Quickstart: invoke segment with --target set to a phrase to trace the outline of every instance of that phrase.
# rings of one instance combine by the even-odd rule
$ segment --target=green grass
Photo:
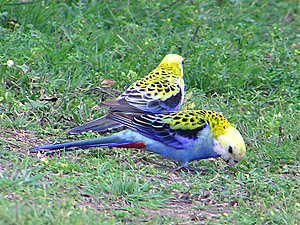
[[[260,1],[177,1],[173,4],[169,1],[10,1],[0,0],[0,219],[0,224],[116,224],[120,223],[137,224],[229,224],[297,224],[300,220],[300,197],[299,134],[300,86],[299,75],[300,39],[299,4],[295,1],[264,0]],[[102,100],[113,98],[134,81],[151,71],[160,61],[164,55],[170,53],[177,53],[185,58],[185,75],[187,98],[182,109],[194,107],[221,111],[241,132],[247,144],[247,157],[234,169],[230,168],[220,159],[194,162],[194,166],[201,168],[202,172],[174,171],[179,165],[156,155],[137,150],[115,149],[94,149],[63,154],[41,159],[27,154],[28,148],[42,144],[91,138],[98,134],[67,136],[66,130],[103,115],[106,109],[93,108]],[[101,78],[116,81],[111,88],[104,88]],[[7,60],[14,60],[15,66],[7,66]]]

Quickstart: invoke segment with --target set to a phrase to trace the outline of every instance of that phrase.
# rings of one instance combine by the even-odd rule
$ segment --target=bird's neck
[[[224,134],[229,127],[231,127],[231,125],[228,121],[227,119],[226,119],[222,116],[216,116],[213,114],[208,116],[208,122],[211,128],[211,132],[213,135],[214,136],[219,136]]]
[[[171,72],[167,74],[164,75],[169,75],[171,73],[175,75],[178,77],[182,78],[183,76],[183,70],[182,66],[181,69],[178,64],[170,63],[162,63],[154,70],[162,71],[166,71]]]

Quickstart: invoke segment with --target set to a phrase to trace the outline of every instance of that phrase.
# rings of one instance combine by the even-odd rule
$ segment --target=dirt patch
[[[0,139],[3,144],[3,148],[11,150],[11,149],[15,149],[19,150],[23,153],[27,153],[29,148],[35,146],[41,145],[47,143],[32,131],[28,130],[21,129],[15,130],[17,129],[0,129]]]
[[[181,202],[177,202],[176,205],[170,206],[170,208],[160,208],[155,210],[149,209],[144,209],[146,213],[151,217],[149,218],[154,218],[158,216],[165,215],[163,216],[176,217],[182,219],[186,222],[195,221],[204,221],[208,219],[219,218],[220,215],[224,214],[224,206],[216,207],[218,206],[212,206],[208,208],[210,209],[194,209],[192,208],[196,205],[194,204],[186,204]]]
[[[229,214],[232,212],[228,209],[232,206],[227,202],[222,203],[222,204],[210,201],[204,196],[197,196],[197,200],[188,198],[186,194],[180,193],[173,198],[168,200],[164,202],[164,207],[160,207],[153,209],[143,207],[141,208],[142,212],[141,218],[143,218],[143,222],[150,222],[154,220],[158,217],[168,217],[180,219],[185,223],[197,223],[205,221],[209,219],[217,219],[221,216],[225,214]],[[117,199],[112,199],[110,203],[106,203],[100,199],[96,200],[93,198],[88,196],[84,196],[85,198],[75,206],[75,208],[88,209],[95,209],[102,213],[104,212],[112,217],[115,211],[125,211],[129,213],[133,213],[127,208],[131,206],[131,204],[127,202],[125,198],[121,197]]]
[[[209,190],[203,190],[198,194],[194,194],[187,192],[183,192],[176,189],[172,189],[172,197],[164,201],[162,206],[153,207],[141,206],[141,213],[140,217],[142,222],[150,223],[158,217],[175,218],[182,220],[182,224],[198,224],[211,219],[217,219],[225,214],[231,214],[231,208],[237,203],[226,201],[219,203]],[[104,212],[108,215],[113,217],[117,211],[125,211],[130,214],[135,213],[130,210],[132,203],[128,202],[125,197],[112,195],[109,197],[110,193],[107,193],[105,198],[100,195],[92,197],[92,196],[81,194],[82,198],[80,198],[76,205],[76,208],[87,209],[94,209],[102,213]],[[167,185],[174,182],[179,183],[183,182],[186,183],[190,181],[182,177],[182,171],[178,170],[172,170],[172,168],[166,168],[166,173],[170,173],[168,177],[151,177],[156,180],[159,179]],[[78,190],[82,191],[83,189],[78,185]],[[84,191],[81,193],[88,193]]]
[[[146,222],[150,222],[154,220],[158,217],[168,217],[177,218],[184,221],[182,223],[200,223],[209,219],[216,219],[225,213],[230,214],[230,209],[231,203],[225,202],[221,204],[213,201],[209,193],[204,192],[198,195],[192,195],[189,193],[183,193],[178,190],[173,193],[172,198],[163,202],[164,206],[155,209],[150,207],[141,207],[141,221]],[[52,143],[52,141],[47,141],[43,135],[43,139],[33,131],[20,129],[17,130],[13,129],[4,130],[0,128],[0,137],[2,148],[16,151],[20,156],[28,153],[28,149],[35,146]],[[151,164],[157,169],[162,170],[169,174],[167,177],[156,177],[151,179],[161,179],[161,181],[167,185],[174,182],[187,182],[187,180],[182,177],[182,171],[177,164],[166,159],[154,157],[138,150],[130,150],[134,152],[131,156],[131,160],[136,164],[148,165]],[[110,200],[102,198],[95,198],[82,195],[74,208],[89,209],[94,209],[100,212],[104,212],[109,215],[114,216],[116,211],[125,211],[129,213],[133,213],[130,209],[131,203],[126,201],[126,198],[121,196],[115,196]],[[10,166],[11,166],[8,161],[0,167],[1,170]],[[122,158],[121,163],[131,164],[125,158]],[[201,173],[205,174],[209,172],[204,169]],[[196,171],[186,171],[193,174]],[[118,154],[117,149],[117,151],[110,154]],[[9,198],[13,198],[13,196],[6,196]],[[79,186],[78,190],[82,190]]]
[[[21,159],[25,157],[24,156],[28,154],[28,150],[32,147],[39,145],[45,144],[47,142],[41,138],[32,131],[28,130],[18,129],[19,130],[13,129],[0,129],[0,162],[1,160],[0,167],[0,171],[9,170],[9,168],[13,167],[14,163],[9,155],[9,153],[13,153],[15,157],[13,158],[17,159]]]

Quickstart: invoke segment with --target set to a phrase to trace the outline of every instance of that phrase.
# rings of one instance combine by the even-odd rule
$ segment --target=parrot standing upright
[[[76,148],[83,149],[94,147],[140,148],[150,152],[156,153],[168,158],[176,161],[183,167],[190,168],[189,164],[191,161],[209,158],[213,158],[222,157],[228,165],[233,166],[245,157],[246,150],[244,141],[239,131],[234,127],[219,113],[207,110],[186,110],[188,111],[175,112],[160,114],[150,114],[115,112],[108,114],[109,119],[117,122],[129,128],[128,129],[110,136],[94,139],[57,144],[40,146],[29,150],[30,153],[46,150],[50,150]]]
[[[147,75],[135,82],[115,100],[108,100],[99,104],[99,106],[103,106],[110,107],[108,113],[115,111],[128,112],[151,113],[163,113],[174,112],[178,110],[182,104],[184,99],[183,63],[184,59],[180,56],[176,54],[168,54],[163,59],[159,65]],[[74,128],[67,132],[71,134],[78,134],[89,131],[106,131],[124,126],[117,121],[111,120],[106,114],[105,116],[90,122]]]

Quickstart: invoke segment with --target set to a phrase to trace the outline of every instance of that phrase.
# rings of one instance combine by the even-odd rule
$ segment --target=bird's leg
[[[178,170],[182,170],[193,171],[191,172],[197,171],[197,168],[195,168],[189,165],[189,162],[184,162],[186,163],[180,163],[180,167],[175,168],[172,172],[174,172]]]
[[[189,162],[185,162],[185,163],[180,164],[180,167],[178,167],[171,172],[174,172],[178,170],[185,170],[189,172],[194,172],[205,173],[203,169],[204,169],[204,167],[198,168],[193,167],[189,165]]]

